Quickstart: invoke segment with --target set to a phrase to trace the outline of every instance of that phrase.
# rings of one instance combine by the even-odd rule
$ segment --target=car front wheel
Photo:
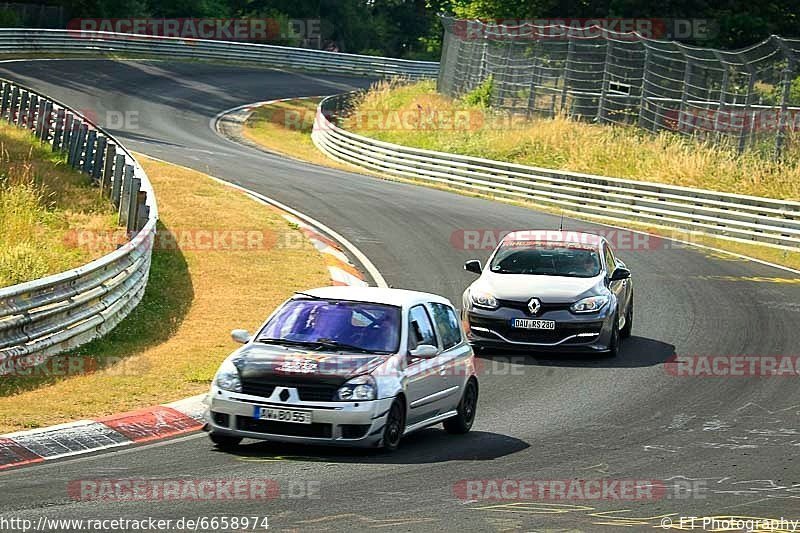
[[[604,354],[606,357],[613,358],[618,356],[619,352],[619,347],[621,338],[618,319],[615,317],[613,320],[613,327],[610,340],[609,341],[608,350]]]
[[[620,332],[621,338],[625,339],[631,337],[634,315],[634,306],[633,299],[630,300],[626,314],[626,320],[624,326]]]
[[[455,434],[463,434],[469,432],[473,424],[476,414],[478,395],[478,390],[477,381],[472,377],[467,383],[461,400],[457,409],[457,415],[444,421],[444,428],[448,433]]]
[[[399,399],[395,399],[390,408],[384,429],[382,443],[384,449],[388,451],[393,451],[398,448],[405,428],[405,412],[403,402]]]

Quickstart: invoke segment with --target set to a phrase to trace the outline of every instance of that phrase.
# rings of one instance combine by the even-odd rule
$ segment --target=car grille
[[[241,416],[237,416],[237,429],[242,431],[289,436],[319,438],[332,438],[332,424],[322,423],[303,424],[269,421],[246,417]]]
[[[332,401],[340,386],[333,384],[309,383],[290,383],[283,381],[275,381],[260,379],[255,379],[251,380],[242,380],[242,393],[266,398],[272,395],[275,388],[279,386],[284,387],[296,388],[301,401]]]
[[[499,308],[505,308],[521,310],[530,316],[530,312],[528,308],[528,303],[530,299],[531,298],[521,301],[498,299],[497,301]],[[548,303],[542,302],[540,309],[537,315],[541,315],[547,312],[552,311],[569,310],[572,303]]]
[[[601,321],[584,323],[561,323],[557,322],[555,330],[531,330],[511,328],[509,321],[470,317],[471,326],[489,329],[509,340],[515,342],[545,344],[555,344],[570,336],[581,334],[592,334],[596,335],[601,332],[603,323]],[[591,341],[593,337],[578,337],[562,343],[566,345],[581,344]]]

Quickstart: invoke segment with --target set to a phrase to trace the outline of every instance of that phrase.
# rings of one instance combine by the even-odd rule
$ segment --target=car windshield
[[[599,274],[601,270],[599,255],[596,249],[579,244],[525,241],[510,241],[502,244],[494,256],[490,266],[491,272],[502,274],[519,274],[542,275],[573,277],[593,277]]]
[[[399,349],[401,318],[400,307],[373,303],[319,299],[293,299],[284,304],[257,336],[257,342],[262,342],[291,345],[307,345],[319,350],[356,351],[384,353],[393,353]]]

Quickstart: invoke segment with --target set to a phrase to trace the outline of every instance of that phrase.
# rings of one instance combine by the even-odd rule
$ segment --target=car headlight
[[[480,291],[474,292],[470,291],[470,299],[473,304],[478,307],[489,309],[496,309],[498,305],[496,298],[491,294],[487,292]]]
[[[375,400],[377,396],[377,386],[373,377],[368,375],[363,375],[351,379],[344,384],[337,392],[336,398],[341,401]]]
[[[609,297],[605,295],[600,295],[598,296],[591,296],[580,300],[572,305],[570,309],[576,313],[594,313],[600,311],[609,301]]]
[[[221,389],[232,392],[242,392],[242,387],[238,369],[231,360],[225,360],[221,365],[216,374],[214,380],[215,384]]]

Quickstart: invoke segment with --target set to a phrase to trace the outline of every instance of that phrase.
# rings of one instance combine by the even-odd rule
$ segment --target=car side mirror
[[[242,344],[246,344],[250,341],[251,337],[250,333],[246,330],[242,329],[235,329],[231,331],[231,336],[234,341]]]
[[[482,268],[480,260],[469,260],[465,262],[464,267],[465,270],[479,275],[482,273]]]
[[[631,273],[629,269],[622,267],[617,267],[612,273],[610,277],[610,281],[619,281],[631,278]]]
[[[409,351],[409,355],[413,357],[419,358],[428,359],[435,357],[438,353],[438,348],[435,346],[427,344],[421,344],[414,349]]]

